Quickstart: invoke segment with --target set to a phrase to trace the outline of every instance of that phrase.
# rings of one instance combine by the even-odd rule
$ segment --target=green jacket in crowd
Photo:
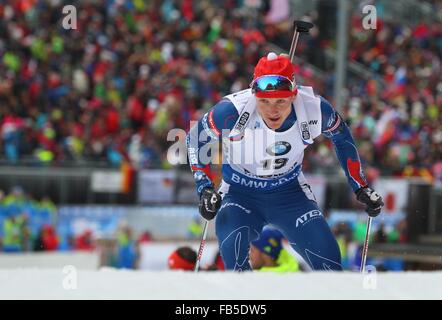
[[[299,264],[296,260],[287,250],[283,249],[282,249],[276,261],[277,266],[269,267],[263,267],[258,270],[260,272],[274,272],[279,273],[294,272],[298,272],[299,270]]]

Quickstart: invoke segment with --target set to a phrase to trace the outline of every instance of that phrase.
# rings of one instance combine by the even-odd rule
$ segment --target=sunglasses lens
[[[272,76],[265,76],[258,78],[253,82],[252,86],[252,90],[255,94],[257,92],[280,91],[293,91],[293,83],[288,79],[284,77],[280,76],[276,76],[270,75]]]

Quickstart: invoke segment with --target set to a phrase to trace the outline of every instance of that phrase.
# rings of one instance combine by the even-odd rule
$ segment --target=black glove
[[[207,187],[203,189],[203,190],[200,197],[199,209],[201,216],[207,220],[211,220],[215,217],[217,212],[221,205],[221,197],[213,188]]]
[[[356,191],[356,196],[358,201],[367,205],[366,209],[365,209],[367,213],[370,217],[376,217],[381,211],[381,209],[384,204],[382,197],[375,191],[369,187],[366,186],[361,188]]]

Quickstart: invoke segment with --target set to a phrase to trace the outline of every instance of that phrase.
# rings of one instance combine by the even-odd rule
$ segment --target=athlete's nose
[[[269,108],[269,114],[278,114],[279,112],[279,110],[276,105],[271,105]]]
[[[268,114],[272,116],[278,116],[279,114],[279,110],[275,109],[271,109],[273,110],[269,110]]]

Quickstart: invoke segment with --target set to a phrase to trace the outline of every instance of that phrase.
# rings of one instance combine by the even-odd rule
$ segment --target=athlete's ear
[[[280,57],[284,57],[288,59],[290,58],[289,55],[285,53],[283,53],[279,54]]]

